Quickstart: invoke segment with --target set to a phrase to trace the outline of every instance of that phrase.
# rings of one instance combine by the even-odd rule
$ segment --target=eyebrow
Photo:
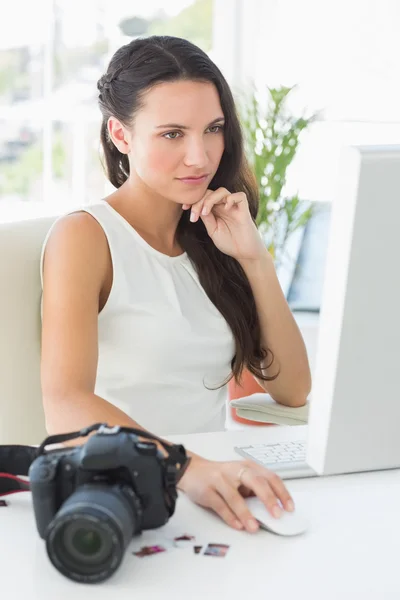
[[[182,125],[174,123],[168,123],[170,124],[165,124],[157,126],[156,129],[165,128],[172,128],[187,129],[185,130],[190,129],[190,128],[184,125]],[[224,117],[220,117],[215,119],[207,126],[211,126],[219,122],[224,121],[225,121]]]

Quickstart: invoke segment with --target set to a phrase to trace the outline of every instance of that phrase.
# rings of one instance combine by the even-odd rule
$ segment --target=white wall
[[[333,197],[339,158],[342,147],[349,144],[388,143],[400,143],[400,79],[398,75],[398,60],[400,56],[400,2],[396,0],[234,0],[215,0],[214,38],[215,42],[214,58],[234,88],[254,79],[258,87],[300,84],[291,105],[295,111],[309,106],[310,111],[323,110],[324,122],[315,124],[309,134],[305,134],[299,154],[289,174],[288,193],[299,191],[304,198],[315,200],[330,201]]]

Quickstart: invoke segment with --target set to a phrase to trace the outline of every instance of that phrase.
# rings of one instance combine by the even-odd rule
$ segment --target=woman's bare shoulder
[[[58,237],[63,236],[67,237],[71,235],[76,236],[81,234],[84,238],[88,235],[100,239],[105,237],[102,227],[96,219],[88,212],[83,210],[78,211],[61,216],[54,225],[50,237]]]
[[[45,261],[48,261],[50,257],[55,259],[58,262],[83,263],[87,270],[94,267],[104,273],[108,263],[108,246],[105,234],[101,226],[95,218],[89,213],[85,211],[77,211],[60,217],[54,225],[47,242],[44,255]]]

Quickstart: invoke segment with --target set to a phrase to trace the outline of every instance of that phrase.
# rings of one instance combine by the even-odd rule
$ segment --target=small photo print
[[[181,548],[185,548],[190,546],[193,542],[195,540],[195,536],[188,534],[184,534],[173,538],[173,540],[175,547]]]
[[[183,535],[175,537],[174,540],[175,541],[191,541],[195,539],[195,536],[187,534],[183,534]]]
[[[166,551],[165,547],[161,545],[154,545],[150,546],[143,546],[139,551],[133,552],[134,555],[140,557],[150,556],[152,555],[161,553]]]
[[[193,547],[194,551],[195,554],[199,554],[201,552],[202,548],[202,546],[195,546]]]
[[[219,557],[225,557],[228,551],[230,546],[225,544],[221,544],[209,543],[206,548],[204,552],[204,555]]]

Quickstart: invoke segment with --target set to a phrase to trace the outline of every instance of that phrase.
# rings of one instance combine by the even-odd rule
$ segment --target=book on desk
[[[304,406],[298,407],[290,407],[278,403],[267,393],[255,393],[248,396],[236,399],[230,402],[231,406],[235,408],[238,416],[242,418],[254,421],[283,425],[305,425],[308,421],[309,403],[307,402]]]

